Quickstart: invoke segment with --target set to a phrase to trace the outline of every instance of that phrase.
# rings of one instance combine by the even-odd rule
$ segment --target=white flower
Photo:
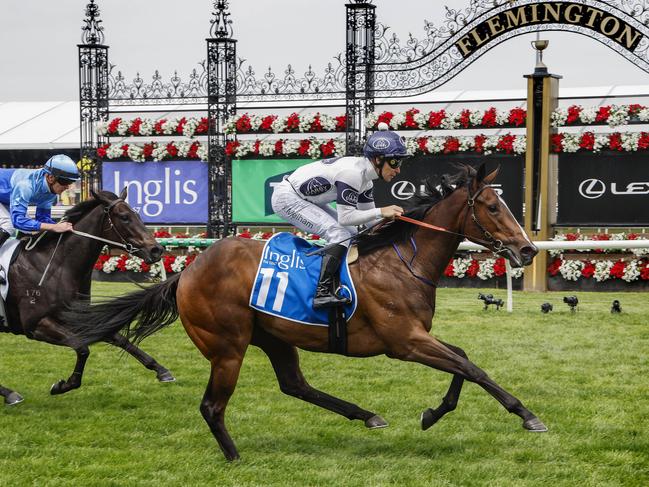
[[[374,112],[367,114],[366,123],[366,127],[369,128],[373,128],[376,124],[378,120],[378,115]]]
[[[564,126],[566,122],[568,112],[566,108],[558,108],[551,114],[551,126],[556,127]]]
[[[598,282],[602,282],[606,280],[610,279],[610,271],[614,264],[615,263],[611,261],[602,260],[595,262],[595,271],[592,277]]]
[[[472,258],[457,258],[453,260],[453,273],[454,277],[461,278],[465,277],[467,271],[472,261]]]
[[[121,157],[123,152],[121,145],[115,144],[111,144],[106,150],[106,157],[110,159],[113,159]]]
[[[522,154],[526,152],[526,136],[524,135],[516,135],[513,144],[514,153],[518,154]]]
[[[563,152],[572,153],[577,152],[580,148],[580,135],[572,133],[564,133],[562,142],[563,148]]]
[[[559,271],[564,279],[568,280],[577,281],[581,275],[581,272],[585,266],[584,262],[577,260],[563,260],[559,269]]]
[[[625,282],[630,282],[634,281],[638,279],[640,275],[640,270],[638,267],[639,262],[635,260],[630,260],[632,261],[627,262],[622,278]]]
[[[640,138],[641,133],[637,132],[625,132],[621,134],[622,147],[625,151],[630,152],[637,151],[638,147],[638,143]]]
[[[110,273],[114,272],[117,268],[117,264],[120,258],[116,256],[112,256],[103,264],[102,271],[106,273]]]
[[[109,122],[105,121],[101,121],[97,123],[96,130],[97,134],[101,136],[104,136],[108,134],[108,128]]]
[[[134,144],[130,144],[127,151],[128,155],[132,160],[140,162],[144,162],[145,158],[144,156],[143,149],[141,146]]]
[[[139,128],[139,131],[140,135],[144,136],[148,136],[152,134],[153,134],[154,124],[150,119],[143,119],[141,124]]]
[[[171,269],[175,272],[177,273],[182,271],[186,266],[185,263],[186,265],[187,256],[183,255],[179,255],[181,256],[176,256],[176,257],[171,265]]]
[[[579,116],[582,123],[587,124],[591,124],[595,121],[598,110],[598,107],[589,107],[583,108],[583,106]]]
[[[126,135],[130,126],[130,122],[122,119],[119,123],[117,129],[117,133],[120,135]]]
[[[494,270],[493,268],[495,263],[495,259],[489,258],[479,262],[479,270],[476,276],[483,280],[486,280],[494,276]]]
[[[638,111],[637,116],[639,120],[645,122],[649,121],[649,109],[648,107],[644,107]]]
[[[136,256],[131,255],[126,261],[125,264],[126,269],[132,271],[137,272],[141,272],[141,264],[143,263],[143,259],[140,258]]]
[[[187,120],[183,127],[183,135],[187,136],[188,137],[193,137],[195,133],[196,129],[200,123],[200,120],[194,117],[192,117]]]
[[[162,271],[163,265],[161,261],[158,261],[150,266],[149,275],[152,277],[157,277],[162,275]]]
[[[481,124],[484,114],[485,113],[479,110],[474,110],[476,111],[470,111],[469,119],[471,124],[475,126],[477,126]]]
[[[390,127],[395,130],[405,123],[406,118],[405,113],[398,113],[393,116],[393,117],[390,122]]]

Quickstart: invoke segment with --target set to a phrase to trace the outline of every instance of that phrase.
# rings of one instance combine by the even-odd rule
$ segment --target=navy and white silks
[[[375,205],[373,195],[373,180],[378,179],[378,175],[372,163],[366,157],[341,157],[317,161],[300,167],[275,187],[271,202],[275,213],[288,222],[306,232],[318,234],[330,243],[342,242],[356,233],[356,226],[361,225],[371,226],[381,220],[381,212]],[[336,209],[329,205],[336,201]],[[349,246],[349,241],[342,244]]]

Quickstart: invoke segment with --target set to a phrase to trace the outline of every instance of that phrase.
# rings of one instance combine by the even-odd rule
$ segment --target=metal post
[[[527,141],[525,164],[525,205],[524,226],[527,233],[534,236],[536,240],[548,240],[551,236],[551,224],[556,214],[556,178],[550,178],[556,170],[556,155],[551,154],[551,135],[557,131],[551,127],[551,115],[558,105],[558,89],[560,76],[549,74],[547,68],[542,62],[541,51],[547,47],[548,41],[537,40],[532,43],[537,52],[537,63],[533,74],[525,76],[528,80],[527,117],[526,133]],[[524,276],[524,290],[547,291],[547,266],[548,258],[547,251],[541,250],[530,267],[526,269]]]
[[[365,1],[354,0],[355,3],[346,4],[346,99],[346,155],[361,155],[366,132],[365,122],[367,114],[374,109],[374,80],[375,46],[374,40],[376,21],[375,6]]]
[[[209,129],[208,134],[209,207],[207,231],[209,237],[225,237],[232,230],[231,197],[231,162],[224,152],[228,138],[223,129],[228,118],[236,113],[236,40],[232,38],[232,27],[229,18],[228,0],[214,0],[215,12],[211,21],[210,38],[206,39],[208,74],[207,84]]]
[[[96,131],[96,122],[101,121],[107,121],[109,116],[108,95],[109,91],[108,80],[109,69],[108,58],[108,46],[103,44],[104,38],[103,28],[99,16],[99,9],[94,0],[90,0],[85,12],[86,16],[82,30],[82,44],[78,44],[79,74],[80,130],[80,159],[82,163],[82,191],[81,198],[86,199],[89,195],[89,189],[99,189],[101,184],[101,162],[97,157],[97,148],[105,142],[105,138],[99,136]]]

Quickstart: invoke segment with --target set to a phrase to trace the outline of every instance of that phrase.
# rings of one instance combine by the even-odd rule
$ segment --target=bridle
[[[473,180],[467,181],[467,191],[468,195],[466,211],[463,219],[462,232],[456,232],[418,220],[402,216],[396,218],[429,229],[462,237],[463,239],[468,238],[465,231],[469,212],[471,213],[471,219],[483,234],[484,239],[473,237],[470,239],[490,249],[496,255],[507,252],[507,248],[503,244],[501,240],[495,238],[480,222],[477,217],[475,210],[475,203],[481,192],[488,188],[494,188],[490,185],[486,184],[481,187],[473,194],[471,194],[471,185]],[[410,236],[410,241],[413,251],[412,257],[408,262],[404,258],[395,242],[392,244],[395,251],[400,259],[406,266],[412,275],[419,280],[430,286],[436,287],[436,284],[426,278],[415,273],[412,264],[417,254],[417,248],[414,236]]]

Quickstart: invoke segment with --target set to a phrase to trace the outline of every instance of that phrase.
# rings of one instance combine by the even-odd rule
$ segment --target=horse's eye
[[[120,218],[123,222],[129,222],[129,219],[130,221],[129,215],[121,215]]]
[[[492,213],[496,213],[498,210],[498,205],[496,204],[491,204],[493,205],[488,205],[488,211]]]

